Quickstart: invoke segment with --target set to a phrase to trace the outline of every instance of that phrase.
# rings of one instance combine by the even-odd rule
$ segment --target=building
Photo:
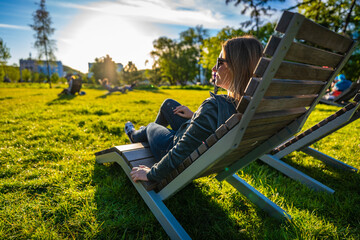
[[[30,58],[28,59],[20,59],[20,76],[22,80],[22,71],[23,69],[27,69],[33,72],[42,73],[46,75],[48,74],[47,64],[46,61],[36,60]],[[63,77],[64,73],[63,70],[63,66],[61,61],[52,62],[54,61],[50,62],[49,63],[50,73],[50,77],[53,73],[57,73],[59,77]]]

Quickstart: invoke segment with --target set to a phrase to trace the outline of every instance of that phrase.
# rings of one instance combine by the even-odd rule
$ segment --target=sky
[[[50,14],[55,32],[50,38],[56,40],[57,49],[55,53],[56,58],[66,65],[85,73],[88,72],[88,62],[94,62],[94,58],[100,58],[108,55],[117,63],[121,63],[125,66],[130,61],[134,62],[138,69],[151,68],[152,60],[149,53],[153,50],[153,41],[163,36],[173,39],[179,39],[179,33],[197,25],[201,25],[209,31],[210,36],[215,35],[218,31],[227,26],[239,28],[241,22],[248,20],[249,16],[240,14],[241,6],[235,7],[233,3],[225,4],[225,0],[82,0],[46,0],[46,7]],[[29,57],[38,58],[37,51],[33,46],[35,40],[33,36],[35,32],[28,26],[33,23],[32,15],[38,7],[39,0],[0,0],[0,36],[10,51],[11,57],[8,61],[8,65],[18,64],[21,58],[25,59]],[[276,2],[271,6],[280,10],[295,4],[295,0],[286,0],[284,4]],[[276,21],[282,13],[278,10],[271,18],[264,21]],[[146,60],[150,61],[147,65]]]

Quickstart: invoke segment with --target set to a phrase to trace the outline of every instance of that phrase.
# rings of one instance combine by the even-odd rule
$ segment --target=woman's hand
[[[134,167],[130,173],[131,176],[134,182],[141,181],[149,181],[147,177],[147,173],[150,172],[150,168],[146,166],[142,165],[138,166],[140,167]]]
[[[182,105],[177,107],[173,110],[174,114],[176,114],[184,118],[190,119],[190,117],[191,119],[194,113],[186,106]]]

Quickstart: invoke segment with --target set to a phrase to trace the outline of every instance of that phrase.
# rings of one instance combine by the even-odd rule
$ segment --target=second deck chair
[[[216,179],[220,181],[226,180],[240,192],[261,208],[267,211],[270,215],[280,219],[287,219],[291,218],[286,212],[239,177],[236,172],[270,151],[288,139],[299,131],[319,100],[350,56],[356,45],[354,41],[333,32],[315,23],[296,13],[284,12],[276,28],[279,36],[272,36],[264,51],[264,56],[260,59],[252,77],[238,106],[238,113],[229,118],[225,123],[164,179],[158,183],[153,182],[132,183],[169,236],[173,239],[189,239],[190,237],[171,213],[163,202],[179,191],[194,179],[216,173]],[[130,179],[131,167],[142,165],[152,166],[154,162],[151,152],[146,144],[138,143],[115,147],[95,153],[97,163],[118,162]],[[325,68],[320,66],[330,66]]]
[[[332,100],[327,100],[322,98],[320,101],[320,103],[342,107],[349,103],[349,102],[357,93],[360,89],[360,79],[356,80],[358,81],[352,83],[350,87],[344,91],[338,96]]]
[[[316,158],[333,167],[349,171],[356,172],[358,169],[344,163],[325,154],[310,147],[314,143],[320,140],[336,131],[360,118],[360,92],[355,97],[353,103],[350,103],[335,113],[295,137],[284,143],[275,149],[270,153],[259,158],[261,160],[286,175],[295,180],[297,180],[316,190],[322,190],[330,193],[334,193],[334,190],[326,186],[314,179],[301,172],[280,160],[283,157],[295,151],[301,151]]]

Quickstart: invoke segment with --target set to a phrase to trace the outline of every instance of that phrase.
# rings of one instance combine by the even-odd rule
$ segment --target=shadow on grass
[[[68,104],[70,100],[71,100],[78,96],[76,95],[69,95],[63,94],[59,96],[55,99],[45,104],[49,106],[54,105],[63,105]]]
[[[297,186],[298,191],[295,196],[293,191],[289,193],[285,191],[284,194],[285,199],[287,199],[297,208],[310,212],[315,215],[320,219],[324,219],[329,222],[333,223],[340,231],[344,231],[350,229],[360,235],[360,230],[358,227],[358,216],[360,216],[360,209],[358,204],[360,201],[360,176],[359,172],[352,172],[332,167],[324,164],[319,159],[315,159],[312,161],[320,163],[320,165],[304,166],[304,164],[298,163],[291,160],[290,157],[284,157],[282,160],[298,170],[335,190],[335,194],[312,190],[305,185],[288,178],[288,182]],[[279,172],[276,171],[275,175],[281,175],[287,178],[286,176]],[[341,221],[334,221],[334,219],[341,219]],[[262,165],[267,165],[264,163],[259,163]]]
[[[127,91],[123,93],[121,92],[116,91],[118,92],[107,92],[106,94],[96,97],[96,99],[102,98],[104,99],[111,95],[121,95],[126,94],[129,92]],[[164,92],[157,89],[141,89],[137,91],[144,91],[149,92],[156,93],[167,94],[165,93]],[[104,89],[100,89],[98,90],[102,90]]]
[[[13,97],[2,97],[1,96],[0,101],[11,99],[13,99]]]
[[[115,163],[113,164],[99,165],[96,164],[94,168],[93,181],[97,187],[95,194],[95,198],[97,205],[97,221],[102,224],[102,229],[97,238],[102,239],[106,238],[109,239],[117,238],[130,239],[168,239],[168,236],[156,219],[119,165]],[[165,202],[165,203],[174,216],[193,239],[252,239],[263,236],[262,230],[266,224],[271,226],[273,230],[280,229],[280,223],[275,221],[260,209],[256,208],[256,224],[260,230],[255,236],[245,230],[242,224],[232,217],[232,213],[223,208],[216,202],[211,194],[206,194],[198,187],[198,183],[195,182],[190,184]],[[233,204],[230,208],[235,210],[246,218],[243,222],[253,221],[254,211],[254,207],[248,208],[247,199],[239,198],[237,191],[233,196],[231,196]],[[206,184],[203,188],[210,187]]]

